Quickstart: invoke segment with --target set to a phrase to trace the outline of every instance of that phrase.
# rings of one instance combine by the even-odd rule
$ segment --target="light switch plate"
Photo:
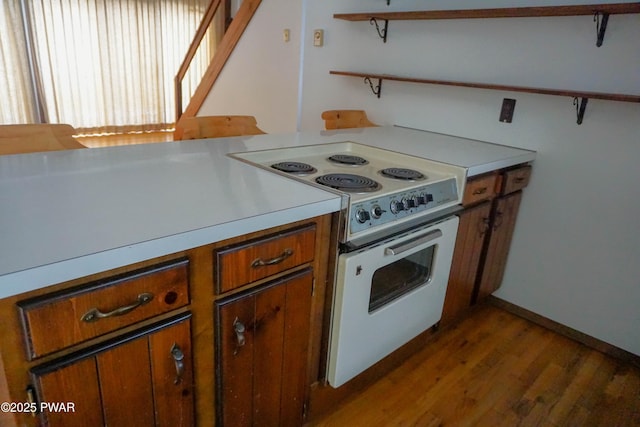
[[[323,46],[324,33],[322,29],[315,29],[313,33],[313,45],[317,47],[319,47]]]

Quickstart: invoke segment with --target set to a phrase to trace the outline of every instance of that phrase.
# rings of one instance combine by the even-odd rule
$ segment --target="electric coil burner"
[[[390,178],[409,181],[414,181],[423,180],[427,178],[425,175],[418,171],[410,169],[402,168],[386,168],[382,170],[381,169],[380,174]]]
[[[352,193],[362,193],[378,191],[382,186],[377,182],[369,178],[359,175],[339,173],[334,173],[317,177],[315,180],[319,184],[328,186],[335,189]]]
[[[292,161],[288,162],[282,162],[271,165],[271,167],[277,170],[288,173],[300,175],[306,175],[316,173],[317,169],[310,165],[306,163]]]
[[[359,156],[344,154],[337,154],[329,157],[328,160],[337,164],[347,165],[352,166],[360,166],[365,165],[369,163],[366,159]]]

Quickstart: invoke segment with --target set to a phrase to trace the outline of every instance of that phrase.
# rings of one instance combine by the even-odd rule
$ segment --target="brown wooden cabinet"
[[[317,357],[311,357],[313,352],[319,352],[321,323],[317,321],[312,331],[312,321],[322,314],[325,288],[314,304],[314,286],[320,261],[327,259],[316,250],[323,247],[326,252],[326,242],[321,243],[323,228],[314,223],[307,223],[271,234],[262,235],[214,250],[215,277],[217,296],[215,304],[216,380],[216,418],[219,425],[228,426],[262,425],[269,426],[300,426],[304,419],[304,411],[313,374],[317,369]],[[325,277],[326,270],[319,275]]]
[[[225,426],[302,426],[304,404],[306,399],[308,350],[313,272],[310,268],[242,294],[218,301],[216,305],[217,345],[217,399],[219,407],[217,412],[218,424]]]
[[[332,228],[333,213],[250,233],[28,292],[0,299],[0,402],[32,402],[38,409],[40,402],[71,402],[73,412],[0,412],[0,426],[17,427],[93,425],[180,426],[211,426],[217,420],[232,426],[253,419],[260,425],[301,425],[311,385],[320,378],[321,352],[326,303],[330,299],[329,270],[337,244]],[[236,316],[244,326],[245,345],[237,349]]]
[[[441,322],[449,322],[462,314],[472,305],[494,292],[501,285],[522,194],[522,189],[528,185],[532,166],[522,165],[471,178],[466,185],[462,204],[467,208],[458,215],[460,219],[454,254]]]
[[[182,255],[176,255],[163,259],[157,259],[6,299],[0,301],[0,312],[3,316],[2,343],[0,356],[3,380],[8,381],[5,387],[0,381],[0,397],[15,402],[29,402],[29,412],[15,413],[0,419],[0,425],[37,426],[135,425],[146,426],[192,426],[194,421],[194,397],[191,328],[191,314],[189,310],[189,259]]]
[[[477,294],[474,300],[478,301],[486,297],[491,294],[500,287],[503,277],[512,237],[522,195],[522,191],[518,191],[502,197],[495,199],[488,236],[488,240],[478,278],[477,287]]]
[[[481,254],[484,246],[485,236],[489,226],[491,207],[491,202],[487,201],[466,210],[459,214],[459,224],[453,258],[441,322],[448,322],[456,318],[471,306]]]
[[[496,192],[498,196],[493,200],[489,225],[484,244],[477,275],[475,289],[472,303],[476,303],[491,294],[500,287],[506,266],[507,259],[519,209],[523,189],[528,185],[532,169],[530,165],[520,165],[500,171]]]
[[[193,368],[191,363],[190,316],[186,314],[92,348],[57,359],[32,369],[31,374],[38,402],[69,403],[73,405],[64,411],[43,410],[39,414],[42,425],[67,427],[72,426],[102,425],[117,426],[181,426],[188,427],[193,425],[193,392],[192,388]]]

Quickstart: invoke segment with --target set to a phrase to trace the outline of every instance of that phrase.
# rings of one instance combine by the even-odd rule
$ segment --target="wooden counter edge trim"
[[[497,297],[491,295],[486,298],[487,303],[500,308],[517,316],[521,317],[547,329],[571,339],[610,356],[640,368],[640,356],[634,354],[625,350],[586,334],[564,325]]]

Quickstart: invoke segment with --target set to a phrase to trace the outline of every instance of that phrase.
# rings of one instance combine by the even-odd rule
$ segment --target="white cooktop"
[[[372,179],[381,184],[382,188],[378,191],[367,193],[348,193],[352,203],[376,197],[380,194],[387,194],[412,188],[454,177],[459,190],[459,195],[463,193],[466,170],[461,167],[417,157],[389,150],[369,146],[350,141],[332,143],[255,151],[229,154],[235,157],[253,164],[257,164],[268,170],[299,180],[307,181],[314,184],[317,177],[327,174],[352,174],[359,175]],[[303,175],[293,174],[278,171],[271,166],[282,161],[294,161],[308,164],[316,168],[315,172]],[[411,181],[394,179],[386,177],[379,172],[386,168],[412,169],[422,173],[427,178],[420,180]],[[337,154],[355,155],[363,158],[369,162],[363,165],[343,165],[330,161],[329,157]],[[315,185],[327,189],[328,187],[317,184]]]

